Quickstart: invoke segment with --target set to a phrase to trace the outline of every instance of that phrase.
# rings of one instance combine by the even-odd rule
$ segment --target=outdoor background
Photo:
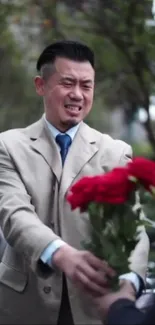
[[[61,39],[71,39],[83,41],[93,48],[96,55],[96,85],[94,106],[90,115],[87,120],[89,125],[116,138],[123,139],[132,145],[135,155],[141,155],[155,159],[155,17],[155,2],[150,0],[54,0],[0,0],[0,132],[12,128],[23,127],[39,119],[43,112],[42,100],[36,95],[33,83],[33,78],[36,73],[35,65],[38,57],[43,48],[54,41]],[[149,258],[155,261],[155,256]]]

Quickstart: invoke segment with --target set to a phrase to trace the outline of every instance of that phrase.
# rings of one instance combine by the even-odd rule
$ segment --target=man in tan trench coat
[[[123,142],[112,138],[89,127],[83,121],[90,111],[93,103],[95,73],[94,68],[94,55],[88,47],[77,42],[68,41],[55,43],[46,48],[38,59],[37,66],[39,73],[35,78],[35,85],[37,94],[43,97],[44,109],[45,113],[39,121],[23,129],[10,130],[0,134],[0,224],[7,242],[0,266],[0,323],[7,324],[89,324],[101,324],[96,311],[91,301],[90,295],[100,296],[107,292],[107,279],[106,275],[113,276],[113,271],[105,262],[101,261],[90,253],[81,250],[81,241],[89,237],[89,226],[87,214],[81,214],[77,211],[72,212],[69,205],[66,201],[65,196],[73,182],[85,175],[93,175],[106,172],[116,166],[125,164],[132,155],[131,147]],[[137,295],[144,286],[149,247],[148,237],[143,229],[138,243],[131,257],[131,273],[122,276],[125,282],[132,286],[133,294]]]

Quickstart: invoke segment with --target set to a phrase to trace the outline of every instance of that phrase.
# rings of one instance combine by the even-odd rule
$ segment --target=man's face
[[[93,101],[94,89],[94,70],[91,65],[88,61],[84,62],[78,62],[74,61],[64,58],[57,58],[54,65],[55,70],[47,80],[37,77],[35,81],[37,93],[44,97],[44,101],[46,117],[51,123],[61,131],[65,131],[71,127],[77,124],[85,118],[90,111],[92,106]],[[41,83],[41,93],[40,90],[40,86],[38,87]]]

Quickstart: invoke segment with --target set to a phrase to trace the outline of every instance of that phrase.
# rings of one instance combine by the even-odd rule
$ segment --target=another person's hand
[[[102,261],[96,257],[91,253],[87,251],[80,251],[66,244],[59,249],[53,256],[53,261],[56,266],[57,267],[64,272],[67,277],[75,284],[86,293],[87,293],[93,296],[101,296],[108,292],[109,292],[109,286],[110,278],[115,277],[115,272],[108,266],[106,262]]]
[[[135,291],[132,285],[129,281],[123,280],[123,281],[120,286],[120,288],[117,292],[113,292],[103,295],[102,297],[94,298],[94,302],[97,307],[98,310],[102,320],[104,320],[107,316],[109,310],[113,303],[120,299],[128,299],[132,301],[134,301],[136,300],[135,295]]]

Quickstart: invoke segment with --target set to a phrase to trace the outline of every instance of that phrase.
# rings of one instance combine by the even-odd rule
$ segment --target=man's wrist
[[[54,253],[52,257],[52,262],[53,266],[55,266],[59,268],[61,268],[63,263],[63,260],[65,256],[66,251],[70,246],[68,244],[64,243],[65,244],[58,248]]]
[[[125,282],[125,280],[129,282],[130,282],[131,286],[132,284],[133,289],[135,292],[136,295],[139,291],[140,287],[140,283],[139,278],[136,273],[132,272],[129,273],[125,274],[124,274],[120,276],[119,277],[119,278],[122,283],[124,279]]]
[[[130,298],[131,296],[133,301],[134,300],[136,299],[136,295],[137,293],[134,285],[131,281],[124,279],[122,280],[120,280],[120,290],[125,290],[130,294]]]
[[[66,244],[63,240],[59,239],[57,239],[55,240],[48,245],[43,252],[40,258],[41,260],[44,264],[48,264],[49,266],[53,268],[53,256],[57,250],[61,247]]]

